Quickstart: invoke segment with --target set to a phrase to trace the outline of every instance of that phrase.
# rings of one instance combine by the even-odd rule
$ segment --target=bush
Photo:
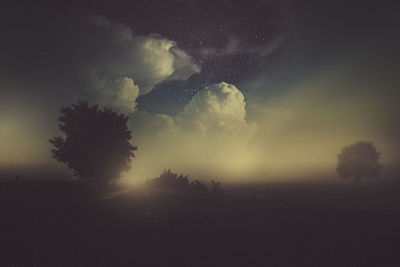
[[[191,181],[190,186],[190,190],[196,192],[208,192],[209,190],[207,186],[204,182],[197,180],[193,180],[195,181]]]
[[[169,170],[164,170],[160,176],[155,178],[148,181],[148,183],[154,186],[165,188],[183,189],[189,191],[203,193],[208,192],[217,193],[221,193],[223,192],[221,184],[222,183],[212,180],[210,190],[206,183],[200,180],[195,179],[191,180],[188,175],[178,174],[171,171],[171,169],[167,169]]]
[[[222,187],[220,182],[217,182],[213,180],[211,180],[211,192],[214,193],[219,194],[223,193]]]

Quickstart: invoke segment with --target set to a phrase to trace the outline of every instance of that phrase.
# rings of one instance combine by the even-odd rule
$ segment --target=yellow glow
[[[261,179],[265,180],[282,179],[302,179],[309,174],[325,172],[331,174],[335,174],[336,156],[342,147],[360,140],[372,141],[382,154],[382,163],[389,163],[400,158],[396,143],[396,136],[388,126],[394,123],[397,112],[397,99],[387,94],[395,90],[394,85],[388,82],[378,85],[352,76],[345,71],[329,70],[322,71],[313,79],[300,84],[287,93],[271,100],[256,104],[249,99],[246,104],[246,122],[239,117],[233,123],[236,127],[230,127],[230,120],[224,117],[221,124],[216,123],[211,115],[200,114],[200,123],[189,118],[172,118],[163,114],[156,115],[142,114],[148,123],[143,129],[134,130],[133,142],[139,148],[133,161],[132,170],[125,175],[124,180],[131,182],[140,182],[159,175],[163,169],[171,168],[175,172],[183,173],[199,178],[242,180]],[[0,114],[0,166],[32,164],[46,162],[57,164],[51,157],[50,151],[51,147],[47,140],[56,134],[57,124],[56,120],[50,122],[24,107],[9,115]],[[385,86],[385,95],[375,88],[377,86]],[[240,104],[241,99],[234,99],[238,109],[244,108]],[[178,119],[187,121],[177,124]],[[59,114],[54,110],[54,118]]]

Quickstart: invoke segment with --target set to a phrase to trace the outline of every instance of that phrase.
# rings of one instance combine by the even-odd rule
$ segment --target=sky
[[[156,176],[165,168],[197,176],[244,181],[248,180],[299,179],[319,173],[334,174],[337,155],[342,147],[361,140],[372,141],[380,152],[386,171],[395,168],[399,161],[400,127],[397,122],[400,114],[398,84],[400,4],[388,1],[249,0],[245,1],[178,0],[166,1],[94,1],[85,0],[66,3],[55,1],[5,1],[0,12],[0,169],[45,168],[63,168],[51,157],[49,139],[59,134],[57,120],[60,108],[83,100],[127,114],[134,144],[138,147],[131,171],[124,176],[125,181],[139,181]]]

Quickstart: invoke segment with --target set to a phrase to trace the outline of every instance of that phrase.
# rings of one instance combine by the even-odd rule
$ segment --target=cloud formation
[[[251,160],[247,146],[248,142],[253,138],[257,128],[255,124],[247,124],[246,119],[245,101],[243,94],[233,85],[222,82],[218,84],[214,84],[205,88],[197,94],[193,98],[180,114],[176,116],[170,116],[163,114],[152,115],[148,113],[137,111],[131,114],[131,127],[135,135],[138,148],[134,169],[128,177],[133,177],[141,179],[155,175],[166,167],[193,174],[206,175],[219,175],[220,178],[240,174],[244,165],[248,164],[248,160]]]
[[[125,110],[128,112],[134,111],[136,107],[136,103],[135,101],[139,94],[139,86],[135,84],[133,79],[126,77],[120,77],[114,80],[103,80],[97,79],[92,81],[94,88],[97,92],[96,96],[97,100],[96,102],[103,105],[108,105],[119,108],[121,110]]]
[[[137,35],[127,26],[98,15],[92,15],[87,19],[83,19],[78,32],[73,32],[71,48],[76,59],[71,61],[78,64],[71,66],[87,79],[88,84],[95,96],[96,101],[115,106],[119,105],[124,108],[128,107],[132,110],[132,101],[134,102],[137,96],[149,93],[155,85],[167,80],[184,80],[196,73],[200,72],[200,67],[193,62],[192,58],[173,41],[156,34],[145,35]],[[127,96],[128,93],[130,98],[128,102],[124,101],[122,95]],[[109,103],[105,103],[105,99],[110,99]],[[112,96],[110,98],[104,96]]]
[[[244,96],[234,85],[223,82],[203,88],[204,89],[194,96],[184,109],[182,113],[178,116],[177,120],[184,128],[187,127],[194,130],[198,133],[216,135],[229,132],[233,134],[240,129],[248,127],[245,120],[246,114]]]

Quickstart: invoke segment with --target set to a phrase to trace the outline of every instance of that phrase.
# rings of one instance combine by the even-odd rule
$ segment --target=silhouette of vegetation
[[[138,148],[129,143],[132,137],[127,127],[128,117],[106,108],[100,110],[97,105],[89,106],[87,102],[78,102],[78,104],[74,104],[69,107],[62,107],[59,119],[59,129],[65,134],[65,138],[60,136],[49,140],[56,148],[52,149],[53,158],[60,162],[66,163],[71,170],[73,170],[75,176],[79,176],[80,179],[102,184],[105,184],[111,181],[115,182],[121,175],[125,171],[130,169],[131,158],[135,157],[133,152]]]
[[[354,144],[344,147],[341,152],[338,156],[338,163],[337,170],[339,174],[343,179],[352,178],[355,183],[359,183],[361,179],[366,178],[374,178],[378,177],[382,168],[378,161],[380,156],[372,142],[361,141]]]
[[[191,187],[189,187],[191,191],[198,192],[209,192],[209,190],[206,184],[203,182],[199,180],[193,180],[195,181],[191,181],[190,186]]]
[[[185,176],[181,174],[181,175],[178,176],[176,180],[178,187],[183,188],[187,188],[189,185],[189,181],[190,181],[187,175]]]
[[[171,172],[170,168],[169,170],[164,170],[162,174],[158,177],[153,179],[151,182],[155,185],[162,187],[179,188],[189,187],[188,186],[189,182],[189,180],[187,176],[179,175],[175,173]]]
[[[196,179],[192,180],[186,175],[174,173],[169,169],[164,171],[159,177],[149,180],[149,184],[159,187],[168,188],[181,189],[185,189],[194,192],[203,192],[221,193],[223,192],[221,182],[211,181],[211,190],[205,182]]]
[[[217,182],[213,180],[211,180],[211,192],[218,194],[224,193],[223,192],[222,187],[220,182]]]

